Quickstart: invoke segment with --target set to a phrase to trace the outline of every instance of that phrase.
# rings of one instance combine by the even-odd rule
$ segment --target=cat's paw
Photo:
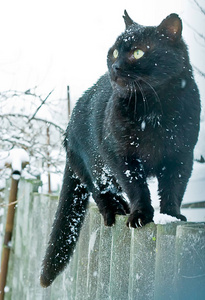
[[[124,207],[121,203],[117,202],[116,203],[112,203],[112,205],[103,212],[104,222],[105,226],[111,226],[115,224],[115,218],[116,214],[121,215],[126,215],[126,211]]]
[[[165,210],[160,210],[160,213],[166,214],[176,218],[182,221],[187,221],[187,218],[183,215],[179,213],[178,214],[179,209],[175,211],[172,210],[172,211],[169,209]]]
[[[125,215],[129,213],[130,211],[128,203],[120,196],[118,195],[114,195],[108,192],[109,193],[101,194],[100,197],[100,202],[98,199],[97,205],[98,203],[99,210],[103,217],[105,226],[111,226],[115,224],[115,216],[118,215]]]
[[[132,213],[131,213],[129,217],[126,225],[129,227],[137,228],[142,227],[148,223],[153,222],[153,213],[149,212],[145,212],[135,211]]]
[[[171,216],[175,217],[180,220],[183,221],[187,221],[187,219],[184,215],[180,214],[174,214],[176,215],[172,214]]]
[[[107,226],[111,227],[112,226],[115,224],[115,213],[111,212],[113,211],[109,211],[103,214],[104,221],[104,225]]]
[[[123,198],[119,197],[115,197],[116,203],[118,207],[116,214],[123,215],[128,214],[130,213],[130,209],[129,205]],[[123,212],[123,213],[120,212],[124,211]],[[118,211],[119,209],[119,213]]]

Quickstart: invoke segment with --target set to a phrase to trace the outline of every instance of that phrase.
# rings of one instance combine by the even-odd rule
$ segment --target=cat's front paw
[[[180,214],[168,214],[171,215],[173,217],[174,217],[182,221],[187,221],[187,219],[184,215]]]
[[[104,193],[106,194],[101,194],[100,201],[98,201],[98,205],[100,212],[102,215],[104,219],[104,222],[105,226],[111,226],[115,224],[115,216],[118,215],[125,215],[129,213],[130,211],[130,209],[128,203],[121,197],[117,195],[114,195],[110,193]]]
[[[125,205],[121,202],[121,203],[118,201],[111,203],[110,204],[110,205],[103,210],[102,213],[104,220],[105,227],[106,226],[111,226],[115,224],[115,218],[116,214],[121,215],[126,215],[128,208],[126,209]]]
[[[182,221],[187,221],[187,219],[184,215],[180,214],[179,214],[175,216],[177,217],[176,218],[181,220]]]
[[[182,221],[187,221],[187,219],[184,215],[180,214],[180,210],[179,208],[175,209],[171,208],[171,210],[168,206],[168,208],[164,209],[166,208],[160,210],[160,213],[166,214],[176,218]]]
[[[153,222],[153,212],[141,212],[137,210],[132,213],[131,213],[129,217],[126,225],[129,227],[137,228],[142,227],[148,223]]]

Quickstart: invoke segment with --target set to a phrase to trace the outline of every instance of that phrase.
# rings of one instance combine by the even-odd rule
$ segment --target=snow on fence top
[[[13,150],[0,152],[0,169],[2,169],[6,167],[10,167],[12,170],[12,177],[16,180],[18,180],[20,177],[21,172],[24,167],[29,163],[29,157],[26,151],[23,149],[14,148]]]

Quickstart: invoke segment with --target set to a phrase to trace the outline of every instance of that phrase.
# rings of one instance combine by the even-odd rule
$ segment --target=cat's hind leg
[[[186,221],[186,217],[180,213],[180,208],[181,204],[186,188],[189,178],[191,175],[193,160],[191,154],[190,157],[186,157],[186,159],[182,159],[178,162],[176,161],[166,162],[159,172],[157,177],[158,177],[159,186],[158,190],[160,198],[160,211],[161,213],[170,215],[182,221]]]
[[[98,206],[99,210],[102,215],[104,219],[104,223],[106,226],[110,226],[114,225],[115,221],[115,216],[118,215],[124,215],[129,214],[130,211],[128,203],[123,199],[122,195],[115,194],[110,191],[101,190],[100,192],[92,194],[95,201]]]
[[[67,162],[65,169],[63,183],[59,202],[51,232],[49,241],[45,256],[42,264],[42,268],[40,280],[42,286],[47,287],[51,284],[59,273],[62,272],[65,267],[69,261],[75,247],[79,234],[84,218],[89,196],[86,185],[82,184],[78,177],[75,175]]]

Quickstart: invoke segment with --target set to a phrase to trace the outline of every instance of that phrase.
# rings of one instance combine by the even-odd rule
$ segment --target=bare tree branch
[[[193,0],[198,7],[204,15],[205,13],[205,9],[203,8],[202,7],[198,2],[199,1]]]
[[[53,93],[54,89],[50,92],[49,93],[46,97],[42,102],[41,104],[36,110],[33,115],[28,121],[29,122],[33,119],[34,119],[37,113],[40,109],[45,103],[46,101],[52,93]]]
[[[205,41],[205,36],[197,31],[194,27],[191,26],[188,22],[184,21],[185,24],[195,32],[193,33],[196,33],[199,37]]]
[[[62,134],[66,131],[63,128],[53,122],[45,120],[41,118],[36,118],[35,116],[30,119],[29,118],[27,115],[21,114],[14,114],[8,113],[10,114],[2,114],[1,113],[0,118],[13,117],[17,117],[24,118],[28,119],[28,123],[29,122],[33,120],[40,121],[53,126],[56,127]]]
[[[203,72],[194,65],[193,64],[194,69],[203,77],[205,78],[205,73]]]

